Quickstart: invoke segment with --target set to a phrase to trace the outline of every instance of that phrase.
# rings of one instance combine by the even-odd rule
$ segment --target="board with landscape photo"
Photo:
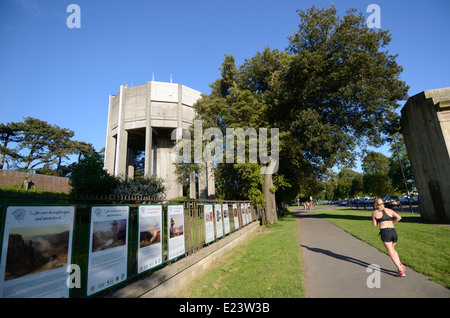
[[[161,224],[160,222],[161,218],[158,214],[158,216],[154,216],[144,217],[140,218],[140,243],[139,247],[142,248],[151,245],[156,244],[161,242]]]
[[[172,214],[174,215],[170,215],[170,229],[169,234],[170,232],[170,238],[171,238],[183,235],[184,233],[183,215],[181,214]]]
[[[16,228],[10,228],[8,239],[8,246],[6,259],[5,274],[4,280],[6,281],[28,275],[42,272],[61,267],[67,266],[69,249],[70,224],[58,224],[54,225]]]
[[[124,245],[126,244],[127,226],[127,219],[118,219],[114,220],[111,220],[96,222],[93,223],[92,252],[95,252]]]

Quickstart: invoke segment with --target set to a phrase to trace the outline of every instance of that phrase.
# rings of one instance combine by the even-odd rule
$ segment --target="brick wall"
[[[33,174],[8,170],[0,170],[0,185],[9,186],[15,185],[19,186],[22,180],[23,180],[27,177],[33,183],[32,187],[48,190],[65,192],[69,192],[71,188],[69,184],[69,178],[52,176]]]

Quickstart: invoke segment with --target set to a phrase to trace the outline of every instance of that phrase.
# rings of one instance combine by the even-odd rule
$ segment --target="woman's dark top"
[[[389,216],[385,211],[384,208],[382,212],[382,217],[378,219],[377,217],[376,221],[377,219],[377,224],[381,222],[388,221],[393,221],[393,217]]]

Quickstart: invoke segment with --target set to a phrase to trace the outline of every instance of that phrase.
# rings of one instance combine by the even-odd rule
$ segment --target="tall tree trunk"
[[[262,189],[265,201],[265,214],[267,221],[267,223],[273,224],[273,223],[278,221],[276,206],[275,192],[272,192],[273,187],[272,174],[263,174],[263,180]]]

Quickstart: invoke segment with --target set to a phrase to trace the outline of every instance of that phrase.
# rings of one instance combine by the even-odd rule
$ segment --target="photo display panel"
[[[214,220],[213,205],[211,204],[206,204],[208,205],[204,205],[204,210],[205,230],[205,243],[210,243],[208,242],[214,241],[215,237],[214,228]]]
[[[216,234],[217,238],[222,237],[223,235],[223,223],[222,218],[221,205],[220,204],[216,204],[214,205],[215,209],[215,213],[216,229]]]
[[[230,232],[229,214],[228,208],[228,204],[225,203],[222,205],[223,215],[224,233],[227,234]]]
[[[163,241],[162,232],[163,234],[162,225],[162,216],[163,214],[162,205],[139,205],[138,212],[139,210],[139,217],[138,222],[139,226],[137,255],[138,273],[141,273],[154,267],[162,264],[162,239]]]
[[[246,219],[245,209],[245,205],[242,203],[240,204],[241,208],[242,222],[243,226],[247,224]]]
[[[169,260],[173,259],[185,253],[184,215],[184,205],[168,205],[168,246]]]
[[[247,224],[251,222],[250,209],[250,204],[248,203],[246,203],[245,206],[246,222]]]
[[[239,228],[239,220],[238,215],[237,204],[232,204],[233,214],[235,230]]]
[[[91,211],[90,234],[88,261],[88,268],[87,291],[88,296],[110,287],[127,279],[128,234],[129,214],[129,206],[92,206]]]
[[[67,281],[71,272],[67,270],[71,264],[73,229],[75,214],[75,206],[8,206],[6,210],[0,267],[0,297],[5,298],[15,297],[20,298],[68,298],[70,289]]]

